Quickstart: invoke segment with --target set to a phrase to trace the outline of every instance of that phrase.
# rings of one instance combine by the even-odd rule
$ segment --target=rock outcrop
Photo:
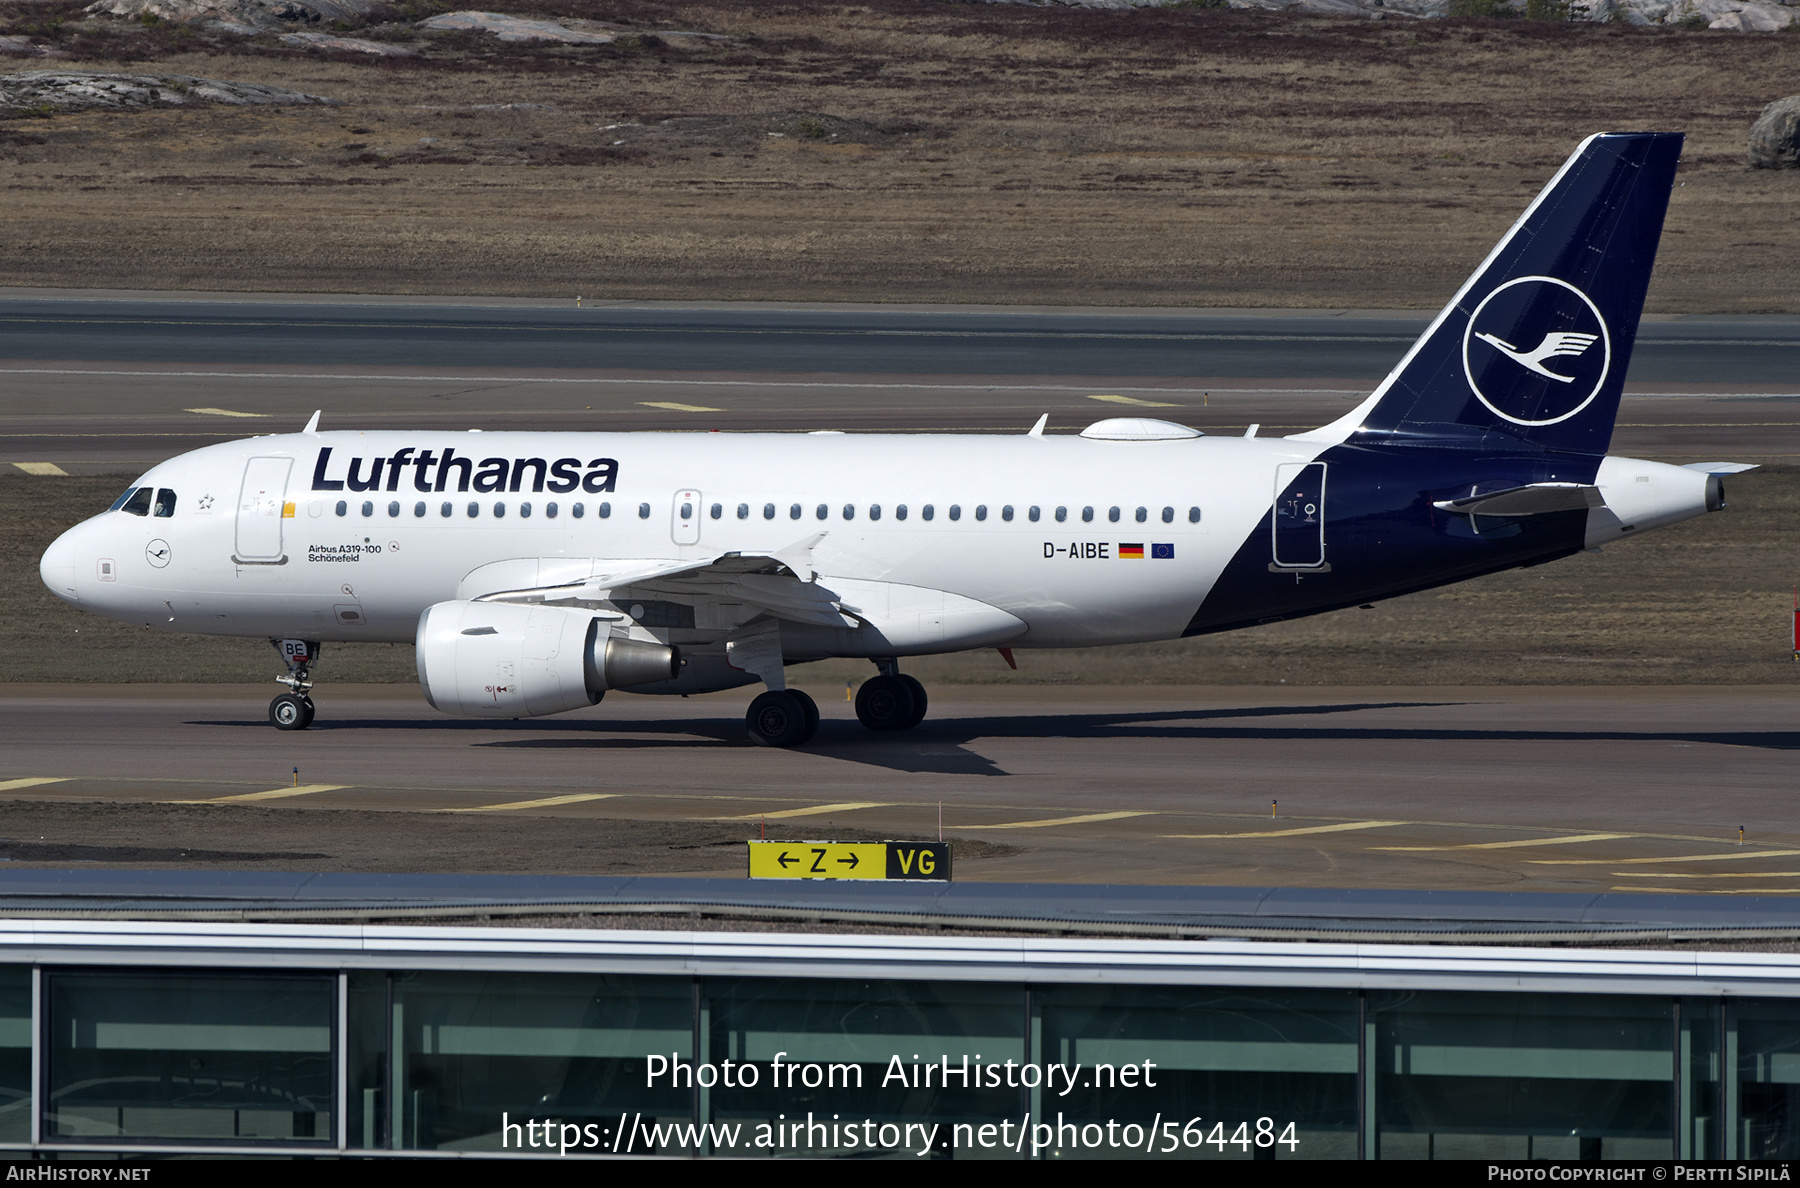
[[[246,35],[327,24],[354,26],[364,24],[381,6],[378,0],[98,0],[84,10],[87,14],[139,19],[148,16],[178,24],[199,25]]]
[[[475,30],[491,33],[500,40],[509,42],[544,41],[577,44],[608,44],[617,40],[619,34],[605,30],[573,28],[553,21],[527,19],[504,14],[474,11],[459,11],[433,17],[418,23],[417,28],[430,31]]]
[[[145,75],[75,71],[40,71],[0,76],[0,110],[52,112],[92,109],[135,109],[206,104],[245,105],[335,105],[340,101],[262,84],[223,81],[182,75]]]
[[[1716,30],[1744,32],[1775,32],[1795,22],[1799,0],[1671,0],[1570,0],[1570,20],[1597,22],[1616,22],[1642,25],[1665,24],[1690,24]],[[1454,15],[1451,0],[1217,0],[1221,7],[1290,11],[1378,19],[1397,18],[1444,18]],[[1193,0],[985,0],[990,3],[1002,3],[1111,9],[1176,6]],[[1515,15],[1524,16],[1527,0],[1509,0],[1500,7]]]
[[[1751,168],[1784,169],[1800,168],[1800,96],[1792,96],[1767,104],[1752,128],[1748,140],[1748,157]]]

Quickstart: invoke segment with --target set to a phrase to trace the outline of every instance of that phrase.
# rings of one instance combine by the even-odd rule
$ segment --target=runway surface
[[[418,869],[451,833],[487,846],[476,869],[539,874],[604,874],[609,841],[661,828],[639,873],[714,874],[741,870],[743,839],[774,823],[816,836],[933,837],[941,805],[944,836],[994,843],[996,854],[958,864],[962,881],[1202,883],[1210,885],[1800,895],[1800,828],[1788,808],[1800,689],[1203,689],[935,688],[928,722],[904,736],[874,736],[856,724],[839,690],[813,689],[826,719],[816,742],[796,752],[751,748],[743,740],[741,693],[682,699],[611,697],[594,710],[545,720],[494,724],[446,719],[428,708],[413,688],[325,687],[313,730],[283,735],[265,724],[266,688],[0,686],[0,734],[9,740],[0,781],[16,829],[28,810],[99,803],[189,806],[134,824],[134,846],[198,847],[196,830],[240,823],[243,851],[256,831],[304,821],[309,853],[271,858],[278,869]],[[360,858],[334,854],[334,838],[352,812]]]
[[[611,306],[597,309],[514,301],[487,305],[338,299],[24,297],[0,292],[0,462],[45,473],[137,472],[170,456],[224,439],[297,429],[318,408],[328,428],[800,431],[1019,432],[1047,412],[1053,432],[1072,432],[1104,416],[1139,415],[1170,418],[1215,433],[1289,433],[1326,423],[1351,408],[1403,353],[1426,320],[1415,313],[840,307]],[[1636,456],[1777,461],[1800,457],[1800,318],[1683,319],[1646,322],[1612,449]]]

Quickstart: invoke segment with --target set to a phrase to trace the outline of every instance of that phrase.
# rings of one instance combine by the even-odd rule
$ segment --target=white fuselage
[[[578,578],[607,564],[775,552],[822,533],[811,554],[820,576],[944,591],[1009,612],[1025,624],[1008,646],[1049,647],[1166,639],[1181,635],[1219,573],[1268,511],[1278,464],[1312,460],[1320,445],[1279,439],[1210,438],[1158,441],[1099,441],[1070,436],[430,433],[379,432],[273,436],[209,447],[156,466],[136,484],[175,492],[172,516],[108,513],[73,529],[45,559],[45,580],[63,597],[91,613],[181,632],[329,640],[411,641],[422,611],[440,601],[489,593],[466,582],[485,566],[537,561],[536,571],[494,577],[498,588]],[[535,467],[494,491],[473,490],[486,459],[616,459],[610,490],[538,491]],[[322,480],[342,484],[350,459],[387,460],[377,490],[314,490],[317,458],[331,448]],[[255,459],[291,459],[274,517],[245,484]],[[447,448],[476,462],[468,491],[455,470],[439,492],[437,468],[413,461],[427,449],[440,459]],[[408,447],[414,452],[396,469],[391,460]],[[546,486],[567,484],[546,469]]]

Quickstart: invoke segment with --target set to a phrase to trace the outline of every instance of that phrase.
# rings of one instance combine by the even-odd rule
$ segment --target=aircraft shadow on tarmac
[[[1012,774],[968,746],[979,739],[1142,740],[1235,740],[1262,742],[1665,742],[1800,751],[1800,731],[1656,731],[1357,726],[1250,724],[1208,724],[1208,720],[1312,718],[1368,710],[1445,708],[1465,703],[1400,701],[1156,711],[982,716],[974,713],[930,719],[908,733],[873,734],[852,721],[825,720],[813,742],[793,752],[769,752],[841,760],[908,773],[1001,776]],[[734,714],[719,717],[634,720],[596,718],[518,720],[503,727],[522,736],[475,742],[471,746],[502,749],[681,750],[728,748],[749,750],[741,719]],[[320,718],[309,731],[387,730],[491,733],[501,725],[492,721],[460,719]],[[188,725],[268,729],[264,720],[192,721]]]

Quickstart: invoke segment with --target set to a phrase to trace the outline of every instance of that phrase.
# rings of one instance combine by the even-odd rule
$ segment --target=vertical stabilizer
[[[1537,448],[1600,455],[1608,446],[1684,138],[1678,133],[1597,134],[1585,140],[1376,391],[1351,414],[1303,439],[1439,443],[1518,448],[1521,441]]]

